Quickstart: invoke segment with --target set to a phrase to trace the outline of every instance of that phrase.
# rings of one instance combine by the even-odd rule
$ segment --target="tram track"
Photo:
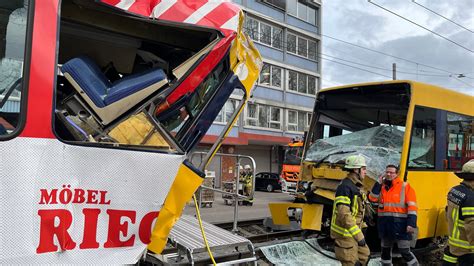
[[[305,241],[307,236],[307,230],[297,229],[289,230],[271,231],[263,225],[264,219],[255,219],[251,220],[246,220],[238,221],[237,226],[237,234],[247,238],[255,245],[258,259],[263,259],[263,255],[260,250],[260,247],[288,242],[291,241]],[[413,249],[414,254],[419,258],[420,262],[428,263],[429,264],[438,259],[439,255],[440,246],[433,243],[427,243],[427,245]],[[318,241],[321,245],[320,250],[314,246],[313,248],[323,255],[328,256],[322,253],[324,250],[329,251],[333,251],[331,245],[332,240],[327,237],[323,237]],[[233,222],[227,222],[225,223],[216,223],[215,225],[221,228],[231,231],[234,225]],[[400,261],[400,255],[394,252],[394,257],[395,261]],[[372,253],[372,257],[380,257],[380,252],[376,251]]]

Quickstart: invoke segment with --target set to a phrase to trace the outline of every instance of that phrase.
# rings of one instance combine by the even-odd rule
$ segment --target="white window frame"
[[[281,7],[268,1],[269,0],[262,0],[262,2],[268,5],[281,11],[285,11],[286,7],[286,5],[285,3],[285,7]]]
[[[298,132],[298,111],[293,109],[287,109],[287,127],[286,126],[287,131],[292,132]],[[294,112],[296,114],[295,119],[296,117],[296,121],[294,123],[289,121],[291,120],[289,118],[290,116],[290,112]],[[292,130],[288,127],[290,126],[294,126],[296,130]]]
[[[312,112],[306,112],[307,126],[309,128],[311,124]]]
[[[286,74],[287,72],[286,79],[286,91],[290,93],[293,93],[301,95],[310,96],[315,97],[318,91],[318,77],[306,73],[300,72],[294,70],[286,69]],[[289,77],[290,75],[290,71],[297,73],[296,86],[296,90],[290,90],[290,81]],[[301,75],[305,75],[306,79],[306,92],[304,93],[299,91],[299,78]],[[312,94],[308,93],[309,83],[309,77],[314,77],[315,79],[315,94]]]
[[[258,103],[252,103],[256,106],[256,110],[255,114],[256,118],[249,117],[248,114],[248,110],[246,110],[245,114],[246,114],[244,126],[246,128],[264,129],[270,131],[274,131],[281,132],[282,130],[282,117],[283,112],[282,108]],[[267,125],[268,126],[264,127],[258,125],[259,112],[260,108],[266,108],[267,110]],[[280,121],[270,119],[273,117],[271,117],[272,109],[279,109],[280,115]],[[271,123],[279,125],[279,129],[269,127]],[[248,119],[249,120],[255,121],[256,125],[257,126],[251,125],[248,123]]]
[[[239,105],[240,101],[235,99],[229,99],[224,105],[220,111],[218,115],[219,116],[220,114],[222,118],[221,121],[216,120],[212,123],[217,124],[224,125],[228,123],[229,121],[227,120],[226,113],[228,111],[227,108],[227,104],[230,100],[230,102],[234,102],[235,106],[234,113],[236,108],[237,109]],[[238,119],[237,119],[234,126],[237,125],[238,125]]]
[[[283,78],[283,73],[285,70],[285,69],[279,66],[274,65],[267,63],[263,63],[270,66],[270,70],[269,75],[270,75],[269,80],[269,84],[263,83],[262,84],[261,79],[259,76],[258,83],[261,87],[262,86],[276,89],[283,90],[284,79]],[[278,68],[281,70],[280,73],[280,87],[274,86],[273,83],[273,70],[274,68]]]
[[[282,108],[271,106],[267,106],[269,107],[269,111],[268,113],[269,117],[268,121],[268,128],[272,129],[277,130],[281,130],[282,128],[282,112],[283,112]],[[274,109],[279,110],[279,119],[281,120],[272,120],[272,112]],[[272,128],[271,125],[272,124],[278,124],[278,128]]]
[[[273,25],[259,20],[253,17],[247,17],[247,19],[255,20],[258,24],[257,31],[257,39],[253,39],[253,41],[265,46],[282,51],[284,47],[284,39],[285,37],[283,28],[279,27]],[[263,24],[270,27],[270,44],[265,43],[261,41],[261,39],[263,35],[261,28],[262,23]],[[274,33],[275,29],[279,29],[281,32],[281,41],[280,46],[279,48],[274,46]],[[246,24],[247,26],[247,21]]]
[[[304,127],[305,127],[309,128],[310,124],[310,118],[311,112],[303,111],[304,110],[291,109],[287,109],[287,113],[286,111],[287,117],[286,116],[287,122],[286,130],[289,132],[296,133],[304,133],[304,128],[301,130],[300,131],[298,120],[299,122],[300,114],[304,114],[305,123]],[[296,122],[294,123],[290,123],[289,117],[289,113],[291,112],[295,112],[296,114]],[[289,127],[290,125],[295,127],[297,129],[295,130],[291,130]]]
[[[291,16],[302,21],[304,21],[312,25],[317,26],[318,21],[317,17],[319,13],[319,8],[309,5],[302,3],[302,5],[305,5],[307,9],[306,14],[307,18],[306,20],[299,17],[298,14],[299,9],[298,0],[290,0],[292,1],[287,1],[287,5],[286,8],[288,11],[288,6],[294,3],[296,3],[296,9],[295,7],[296,13],[297,14],[295,14],[288,12],[286,13]],[[309,19],[309,9],[314,9],[315,11],[315,18],[314,25]]]
[[[293,55],[310,60],[316,62],[317,62],[318,55],[317,57],[318,51],[318,41],[303,37],[297,34],[291,33],[292,32],[287,32],[286,40],[288,44],[288,35],[292,35],[296,37],[296,46],[295,53],[291,51],[290,52],[286,46],[286,52]],[[307,42],[306,51],[306,56],[305,56],[298,54],[299,44],[301,38]],[[310,47],[309,43],[311,42],[313,42],[317,45],[315,45],[316,49],[315,54],[315,58],[310,58],[310,52],[309,47]]]
[[[258,112],[259,114],[258,108],[258,104],[256,103],[248,103],[246,107],[245,108],[245,121],[244,125],[248,127],[257,127],[258,123]],[[256,110],[255,111],[255,117],[250,117],[249,114],[249,105],[255,105]],[[255,122],[255,126],[248,123],[249,119],[250,120]]]

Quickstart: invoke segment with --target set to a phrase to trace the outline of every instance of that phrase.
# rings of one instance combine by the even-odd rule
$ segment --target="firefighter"
[[[332,220],[331,221],[331,236],[335,241],[335,254],[337,259],[341,262],[343,266],[348,265],[366,265],[369,258],[370,252],[361,229],[367,227],[363,221],[366,197],[364,193],[361,193],[363,179],[366,173],[366,165],[365,158],[360,155],[348,156],[345,162],[345,167],[349,172],[348,176],[340,182],[337,188],[334,203]]]
[[[253,177],[253,173],[252,169],[250,165],[245,165],[244,169],[245,169],[244,187],[244,195],[250,197],[252,193],[252,185],[253,187],[252,181]],[[253,204],[253,196],[252,198],[246,199],[243,200],[243,204],[252,206]]]
[[[448,199],[446,215],[448,222],[448,232],[449,234],[448,245],[445,250],[443,258],[443,265],[474,265],[474,159],[473,159],[463,165],[462,172],[454,173],[463,180],[460,185],[453,187],[449,192],[447,198]]]
[[[382,265],[392,265],[392,261],[391,254],[394,243],[397,243],[400,254],[408,265],[418,265],[418,261],[414,255],[410,250],[412,236],[415,232],[417,217],[417,210],[416,195],[414,190],[408,183],[403,181],[398,175],[398,167],[394,165],[387,165],[385,173],[373,187],[369,195],[369,200],[378,206],[378,231],[381,242],[382,251],[381,258]]]
[[[242,184],[246,183],[245,182],[246,177],[246,173],[243,167],[244,166],[239,165],[239,182]]]

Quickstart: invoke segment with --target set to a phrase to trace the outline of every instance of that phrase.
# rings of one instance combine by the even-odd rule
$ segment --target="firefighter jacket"
[[[448,202],[446,214],[448,222],[448,228],[449,236],[448,243],[450,251],[453,255],[460,256],[474,252],[474,192],[473,187],[469,186],[466,182],[462,182],[461,184],[452,188],[448,194]]]
[[[337,188],[333,208],[333,214],[331,222],[331,237],[335,239],[346,238],[353,238],[357,241],[363,240],[364,236],[361,229],[366,227],[366,226],[363,220],[364,216],[366,198],[365,194],[361,193],[360,188],[362,184],[358,179],[356,174],[351,173],[344,179],[343,179]]]
[[[380,238],[384,238],[402,240],[411,240],[412,238],[411,234],[407,232],[407,225],[416,228],[417,220],[417,210],[416,195],[414,190],[407,182],[403,182],[399,176],[392,181],[391,186],[383,184],[376,183],[369,195],[369,200],[377,206],[378,220],[378,232]]]
[[[244,178],[244,185],[248,187],[252,187],[252,182],[253,174],[251,173],[247,173]]]

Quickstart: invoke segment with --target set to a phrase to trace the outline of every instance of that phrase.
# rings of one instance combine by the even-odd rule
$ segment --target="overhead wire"
[[[397,56],[373,49],[367,47],[343,40],[337,38],[329,35],[321,34],[321,36],[353,46],[386,56],[401,60],[407,62],[417,65],[443,72],[453,75],[457,75],[460,74],[455,72],[418,62],[408,59]],[[279,40],[274,36],[269,38],[273,41],[278,40],[280,43],[280,49],[288,49],[288,42],[284,41],[283,35]],[[247,27],[244,27],[247,33],[251,33],[252,36],[257,36],[260,40],[260,37],[268,37],[267,34],[256,32],[251,29]],[[437,72],[429,71],[421,69],[420,68],[419,72],[438,74]],[[308,52],[308,58],[314,53]],[[298,46],[297,48],[295,44],[295,49],[298,50]],[[255,40],[260,43],[262,41],[257,40]],[[263,44],[266,45],[271,45],[269,44]],[[256,39],[251,38],[254,40]]]
[[[417,26],[431,33],[448,41],[472,53],[474,53],[474,50],[472,50],[444,36],[419,24],[409,19],[390,10],[382,6],[377,4],[372,0],[368,0],[368,2],[378,7],[383,10],[392,14]]]
[[[421,72],[435,74],[443,74],[438,71],[430,71],[422,69],[415,69],[403,67],[401,67],[397,65],[397,69],[403,70],[405,71],[409,71],[413,72],[413,71],[417,72]],[[333,50],[346,55],[355,59],[366,62],[372,64],[372,62],[367,61],[354,56],[354,55],[336,48],[330,46],[326,46],[326,50],[327,49]]]
[[[381,67],[370,65],[368,65],[341,58],[321,53],[321,55],[333,58],[338,60],[343,61],[354,64],[371,68],[387,71],[394,71],[391,69],[389,69]],[[397,73],[407,74],[412,75],[429,76],[434,77],[450,77],[449,75],[445,74],[444,75],[438,74],[424,74],[409,72],[403,71],[399,71],[397,68]]]
[[[391,79],[392,77],[379,73],[365,69],[354,66],[347,64],[336,61],[322,57],[321,58],[321,59],[338,64],[342,65],[356,69],[367,72],[381,76],[386,77]]]
[[[451,74],[457,74],[453,72],[443,69],[418,62],[408,59],[397,56],[380,51],[370,48],[360,45],[330,36],[329,35],[321,34],[324,37],[338,41],[352,46],[367,50],[376,53],[384,55],[390,57],[408,62],[429,68],[437,70]]]
[[[417,2],[415,1],[417,0],[412,0],[413,3],[435,14],[440,17],[441,17],[446,20],[460,27],[469,32],[474,33],[474,31],[471,30],[456,22],[450,19],[435,11]]]
[[[386,56],[394,58],[414,64],[439,71],[446,72],[444,73],[450,74],[446,76],[442,75],[438,76],[441,77],[453,78],[466,85],[473,87],[473,86],[463,81],[455,76],[461,75],[459,73],[436,67],[404,58],[390,54],[353,43],[330,36],[329,35],[321,34],[321,36],[331,39],[353,46]],[[324,60],[356,69],[388,78],[392,78],[392,77],[365,69],[336,61],[327,58],[323,58],[316,54],[315,57],[318,57]],[[284,49],[288,50],[288,42],[284,41],[283,34],[278,39],[274,36],[270,37],[272,44],[275,40],[281,43],[279,45],[280,49]],[[256,36],[259,39],[262,37],[268,38],[268,34],[253,31],[253,30],[247,27],[243,27],[247,32],[252,31],[252,36]],[[432,75],[417,73],[413,73],[403,72],[405,74],[425,76],[432,76],[437,77],[440,73],[436,72],[423,70],[422,69],[418,72],[433,73],[436,75]],[[307,45],[307,57],[311,60],[313,52],[310,52]],[[299,47],[295,45],[294,49],[298,52]],[[350,61],[348,60],[342,59],[341,61]],[[260,43],[262,40],[255,40]],[[263,43],[265,45],[269,45],[273,47],[272,45]],[[399,74],[403,71],[397,71]],[[355,63],[355,64],[363,65],[359,63]],[[382,69],[385,71],[388,69]]]

